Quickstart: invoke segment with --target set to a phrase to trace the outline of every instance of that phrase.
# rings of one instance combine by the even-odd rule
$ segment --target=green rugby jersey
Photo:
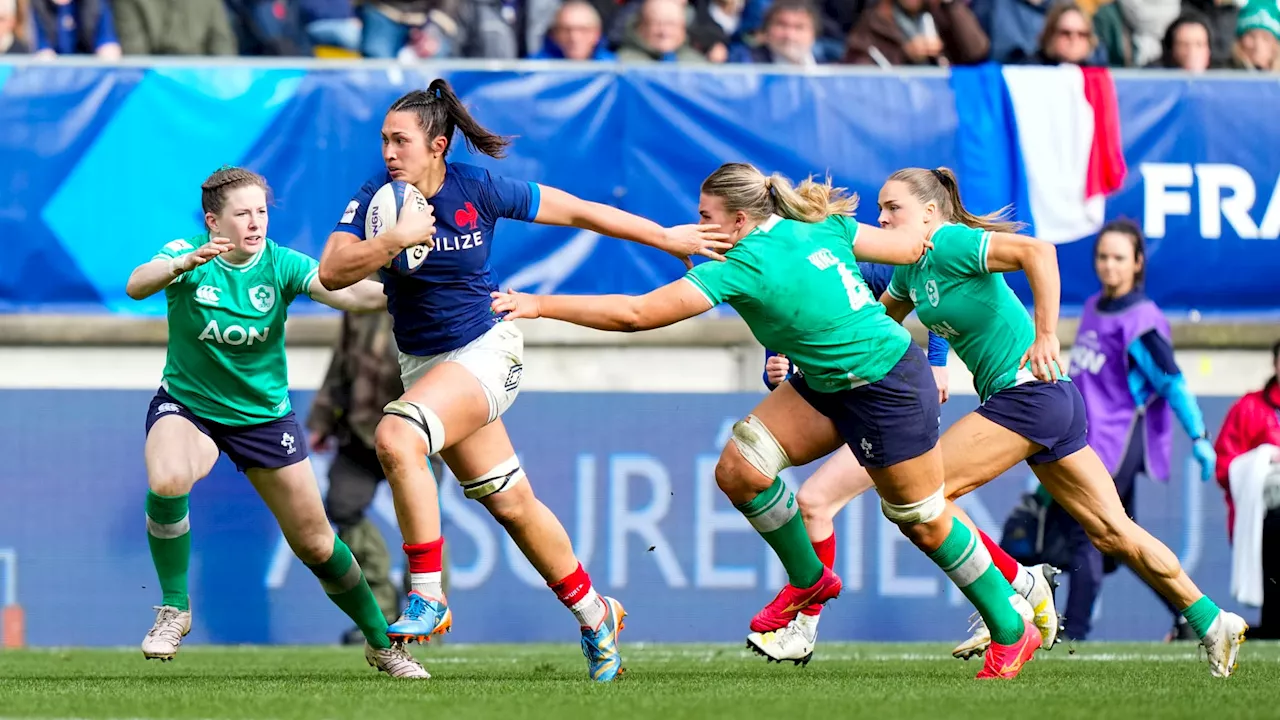
[[[221,255],[178,277],[166,289],[169,338],[162,387],[199,417],[225,425],[242,426],[266,423],[290,412],[284,332],[288,305],[299,295],[307,293],[319,270],[316,260],[266,239],[263,249],[244,265],[231,265]],[[185,239],[174,240],[166,244],[152,259],[169,259],[186,255],[210,240],[207,233]]]
[[[909,332],[887,315],[885,308],[871,293],[861,275],[853,254],[859,224],[852,218],[836,215],[816,224],[771,217],[728,249],[725,262],[703,262],[685,275],[714,305],[726,302],[741,315],[758,341],[766,347],[785,355],[800,368],[809,387],[820,392],[836,392],[880,381],[903,357],[911,341]]]

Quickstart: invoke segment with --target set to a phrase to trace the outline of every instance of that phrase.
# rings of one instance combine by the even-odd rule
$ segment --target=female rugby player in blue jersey
[[[593,681],[612,681],[622,666],[616,639],[625,613],[617,600],[597,595],[559,520],[533,494],[500,418],[518,394],[522,371],[523,340],[520,331],[509,323],[498,323],[490,310],[490,293],[496,289],[489,260],[499,218],[580,228],[659,248],[685,260],[695,253],[722,260],[716,251],[728,249],[725,236],[698,224],[667,228],[612,207],[582,200],[555,188],[497,176],[482,168],[446,160],[458,130],[472,149],[501,159],[510,141],[483,128],[467,111],[445,80],[437,79],[424,91],[412,91],[391,105],[382,128],[383,157],[387,170],[370,179],[354,197],[328,241],[320,263],[320,281],[330,289],[344,288],[371,274],[407,248],[431,242],[432,250],[421,265],[407,275],[382,272],[400,356],[405,395],[389,406],[376,434],[376,448],[392,489],[413,586],[405,613],[387,632],[394,639],[423,641],[450,628],[453,621],[441,587],[441,530],[436,488],[425,458],[438,452],[460,480],[466,497],[480,501],[503,527],[581,625],[581,643]],[[373,238],[365,238],[365,215],[374,192],[393,179],[413,184],[431,204],[425,212],[407,205],[394,228]]]

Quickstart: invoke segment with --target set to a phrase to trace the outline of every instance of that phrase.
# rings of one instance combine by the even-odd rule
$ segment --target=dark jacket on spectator
[[[1025,0],[973,0],[972,9],[980,24],[990,39],[990,58],[993,62],[1004,63],[1016,58],[1028,58],[1036,52],[1046,13],[1052,3],[1047,0],[1040,5],[1033,5]]]
[[[355,16],[352,0],[299,0],[298,4],[301,19],[305,23],[321,20],[340,19],[347,19]]]
[[[542,48],[534,54],[530,55],[528,59],[541,60],[565,60],[564,51],[559,47],[549,33],[545,36]],[[596,46],[590,60],[597,61],[609,61],[616,60],[616,56],[607,48],[607,41],[603,36]]]
[[[876,62],[871,49],[875,48],[891,65],[907,65],[914,64],[903,48],[909,39],[894,18],[894,0],[882,0],[877,6],[868,9],[855,25],[848,38],[844,62],[855,64],[872,64]],[[925,4],[924,11],[931,14],[943,47],[942,56],[953,64],[977,64],[986,60],[990,50],[990,41],[967,4],[961,1],[946,2],[931,0]]]
[[[12,38],[12,42],[3,54],[6,55],[12,55],[29,54],[31,50],[30,46],[21,38],[15,33]]]
[[[237,46],[222,0],[184,0],[177,2],[170,0],[115,0],[117,28],[123,53],[127,55],[236,55]]]
[[[735,63],[775,64],[775,57],[767,45],[748,45],[744,43],[734,44],[729,50],[728,63]],[[816,45],[814,51],[815,63],[824,63],[831,61],[821,56]]]
[[[60,47],[59,6],[48,0],[33,0],[31,7],[36,23],[36,31],[39,37],[36,47],[48,47],[60,54],[94,54],[99,46],[116,42],[110,6],[99,0],[74,0],[68,8],[75,20],[75,31],[73,44],[68,47]]]

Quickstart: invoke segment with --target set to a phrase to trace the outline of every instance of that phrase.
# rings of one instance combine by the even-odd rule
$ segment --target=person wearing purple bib
[[[1135,480],[1140,472],[1160,482],[1168,481],[1174,416],[1193,440],[1193,453],[1200,466],[1202,481],[1212,480],[1217,459],[1200,410],[1174,358],[1169,324],[1160,309],[1144,293],[1145,247],[1141,230],[1131,221],[1117,219],[1103,228],[1095,244],[1095,269],[1104,289],[1087,300],[1071,354],[1070,373],[1085,400],[1089,442],[1112,475],[1128,516],[1135,517]],[[1104,575],[1114,571],[1117,566],[1092,546],[1079,526],[1055,505],[1051,510],[1065,522],[1072,549],[1071,584],[1066,613],[1072,620],[1064,630],[1073,639],[1085,640],[1090,630],[1090,618]],[[1168,640],[1196,640],[1181,613],[1162,598],[1175,621]]]

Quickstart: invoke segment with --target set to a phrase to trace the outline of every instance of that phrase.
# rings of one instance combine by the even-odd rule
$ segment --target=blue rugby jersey
[[[532,222],[539,212],[540,190],[535,183],[499,177],[480,167],[461,163],[447,163],[444,184],[436,195],[427,199],[435,210],[435,245],[424,263],[408,276],[380,270],[394,324],[394,335],[401,351],[410,355],[427,356],[452,351],[482,336],[498,319],[490,313],[491,292],[497,290],[489,260],[497,221],[501,218]],[[335,229],[365,239],[365,216],[374,193],[393,179],[385,169],[365,183],[351,200]]]

